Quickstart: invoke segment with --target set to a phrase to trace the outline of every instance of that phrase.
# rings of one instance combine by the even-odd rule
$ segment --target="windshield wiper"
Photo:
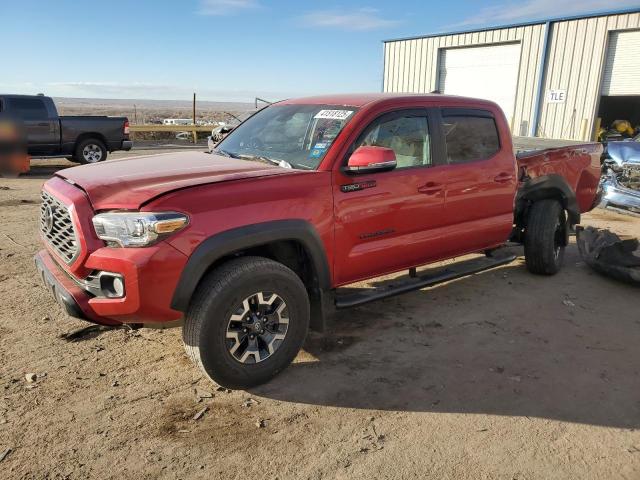
[[[243,154],[239,154],[220,149],[214,149],[213,152],[230,158],[250,160],[259,161],[272,164],[285,168],[293,169],[292,165],[284,160],[277,160],[269,158],[264,156]]]
[[[284,160],[278,160],[269,158],[264,156],[252,155],[238,155],[238,157],[243,159],[260,161],[268,163],[282,167],[292,169],[292,165]]]
[[[241,158],[239,155],[229,152],[225,150],[219,149],[214,149],[213,152],[227,157],[234,158]]]

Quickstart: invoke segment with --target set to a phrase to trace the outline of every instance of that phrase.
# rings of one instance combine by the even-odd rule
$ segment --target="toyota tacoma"
[[[493,102],[442,95],[361,94],[284,100],[256,113],[231,132],[212,152],[189,152],[122,160],[62,170],[43,185],[40,229],[45,248],[34,258],[43,280],[69,315],[103,325],[182,325],[186,352],[210,379],[228,388],[247,388],[267,381],[290,364],[302,346],[309,328],[323,331],[327,315],[333,311],[468,275],[513,261],[498,249],[507,242],[523,243],[527,269],[535,274],[552,275],[560,270],[570,231],[597,202],[602,146],[595,143],[514,155],[509,126],[501,109]],[[394,287],[345,293],[338,287],[404,270],[411,273]],[[487,253],[434,273],[417,272],[415,267],[476,252]]]

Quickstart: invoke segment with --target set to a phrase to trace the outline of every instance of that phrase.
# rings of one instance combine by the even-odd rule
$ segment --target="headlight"
[[[107,242],[114,242],[122,247],[143,247],[148,246],[176,232],[186,226],[189,220],[186,215],[173,212],[156,213],[144,212],[113,212],[97,214],[93,218],[93,225],[98,237]]]

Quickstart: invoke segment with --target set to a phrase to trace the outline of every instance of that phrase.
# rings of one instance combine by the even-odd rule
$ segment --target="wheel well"
[[[567,226],[570,227],[580,222],[580,214],[575,204],[575,198],[571,201],[561,189],[553,187],[547,188],[540,188],[529,192],[518,197],[514,215],[514,229],[511,238],[512,241],[523,242],[529,213],[531,206],[535,203],[542,200],[557,200],[567,212],[568,216]]]
[[[281,240],[248,248],[231,253],[220,258],[213,262],[206,271],[205,275],[232,259],[244,256],[255,256],[264,257],[283,264],[292,270],[302,281],[308,293],[311,308],[310,329],[319,332],[324,332],[326,327],[326,316],[333,306],[331,297],[324,292],[320,284],[319,275],[315,268],[311,254],[301,242],[294,240]]]
[[[522,186],[519,190],[516,199],[514,214],[514,227],[511,240],[519,242],[523,241],[529,212],[531,205],[536,202],[541,200],[552,199],[559,201],[568,214],[568,220],[567,225],[569,229],[580,222],[580,209],[576,198],[576,194],[567,182],[565,178],[558,174],[550,174],[534,178],[526,177]]]
[[[242,256],[258,256],[268,258],[283,264],[295,272],[304,284],[308,291],[313,291],[319,287],[318,274],[315,270],[313,262],[310,253],[301,242],[294,240],[281,240],[252,247],[233,252],[218,259],[208,268],[207,273],[234,258]]]
[[[78,136],[75,143],[74,147],[74,151],[80,143],[88,139],[93,139],[100,140],[107,149],[107,145],[106,138],[101,134],[97,132],[85,132]]]
[[[311,327],[319,330],[324,327],[324,315],[331,305],[331,273],[322,241],[311,224],[302,219],[285,219],[249,225],[221,232],[202,241],[191,254],[181,274],[172,298],[171,307],[178,311],[187,312],[193,294],[204,276],[231,259],[248,255],[265,257],[281,263],[291,269],[299,276],[308,292],[311,305]]]

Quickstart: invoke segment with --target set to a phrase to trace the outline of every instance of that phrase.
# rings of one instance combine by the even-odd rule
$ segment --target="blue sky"
[[[45,93],[55,96],[114,98],[188,99],[194,90],[202,100],[252,101],[255,96],[272,99],[319,93],[381,90],[382,40],[386,39],[615,9],[640,7],[640,0],[587,0],[573,1],[551,0],[438,1],[424,0],[300,1],[238,0],[104,0],[100,1],[60,0],[0,0],[0,16],[4,24],[0,31],[1,57],[0,91],[10,93]]]

